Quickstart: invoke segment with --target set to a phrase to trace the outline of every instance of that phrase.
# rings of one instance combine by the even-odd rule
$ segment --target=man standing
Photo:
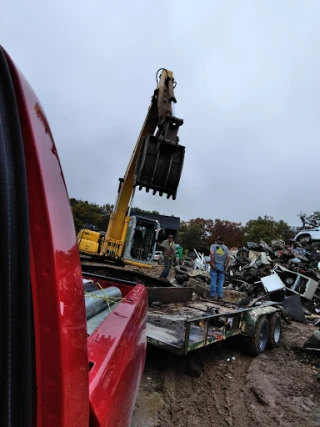
[[[216,244],[211,245],[210,250],[210,256],[211,260],[210,265],[211,268],[210,273],[211,282],[210,287],[210,295],[211,299],[216,298],[216,287],[218,287],[218,299],[222,299],[223,294],[224,274],[225,269],[228,267],[229,259],[229,254],[227,246],[224,245],[223,238],[219,236]]]
[[[173,241],[173,237],[172,235],[168,235],[166,240],[165,240],[159,245],[164,248],[163,251],[164,268],[162,272],[161,273],[160,278],[162,278],[167,279],[174,259],[175,258],[176,246],[174,242]]]

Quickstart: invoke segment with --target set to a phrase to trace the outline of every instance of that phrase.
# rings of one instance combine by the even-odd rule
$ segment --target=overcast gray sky
[[[70,196],[101,204],[115,202],[119,176],[123,176],[145,116],[155,85],[155,73],[158,68],[165,67],[174,71],[177,82],[175,114],[185,121],[179,132],[181,144],[186,146],[185,164],[176,201],[141,192],[136,193],[134,205],[146,209],[155,209],[164,214],[180,216],[184,220],[197,217],[226,219],[243,222],[267,214],[295,225],[300,223],[296,215],[301,211],[309,213],[319,209],[320,155],[320,1],[268,0],[206,0],[123,1],[93,0],[57,0],[50,2],[38,0],[6,0],[1,9],[0,42],[7,50],[35,90],[46,112],[58,149]]]

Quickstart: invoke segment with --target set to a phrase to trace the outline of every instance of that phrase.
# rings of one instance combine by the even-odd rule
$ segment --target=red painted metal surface
[[[90,336],[88,344],[90,367],[89,379],[90,407],[91,411],[90,426],[129,426],[136,399],[144,365],[146,349],[146,326],[147,304],[147,292],[144,286],[138,285],[133,288],[122,285],[122,293],[127,296],[107,318],[101,326]],[[104,282],[98,281],[104,287]],[[108,285],[118,286],[110,283]],[[131,288],[130,293],[126,292]]]
[[[85,307],[84,302],[81,269],[69,200],[57,151],[42,108],[32,89],[10,59],[8,59],[15,89],[24,144],[27,173],[30,222],[31,276],[35,331],[37,398],[37,427],[62,426],[60,427],[88,426],[89,415],[88,392],[88,366]]]
[[[57,151],[45,114],[34,92],[9,57],[7,57],[15,89],[24,143],[27,172],[30,219],[31,273],[36,350],[37,412],[37,427],[86,427],[95,425],[101,427],[123,427],[128,426],[144,364],[146,347],[146,321],[147,295],[144,286],[132,287],[126,298],[93,334],[88,343],[86,332],[86,319],[80,261],[69,200]],[[88,361],[92,367],[88,376]]]

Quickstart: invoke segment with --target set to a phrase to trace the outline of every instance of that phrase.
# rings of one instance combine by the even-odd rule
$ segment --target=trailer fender
[[[243,315],[241,323],[241,334],[244,335],[249,336],[253,336],[256,324],[260,317],[264,315],[268,317],[270,315],[275,312],[279,311],[279,309],[272,306],[266,306],[268,307],[263,307],[255,308],[249,311],[244,312]]]

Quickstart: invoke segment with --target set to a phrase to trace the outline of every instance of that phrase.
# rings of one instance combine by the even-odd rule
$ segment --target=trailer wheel
[[[247,337],[247,350],[249,354],[256,356],[264,352],[268,344],[269,330],[268,320],[265,316],[261,316],[258,320],[252,337]]]
[[[279,312],[276,312],[269,316],[269,332],[268,347],[271,348],[275,348],[279,346],[280,342],[282,329],[281,328],[281,316]]]

